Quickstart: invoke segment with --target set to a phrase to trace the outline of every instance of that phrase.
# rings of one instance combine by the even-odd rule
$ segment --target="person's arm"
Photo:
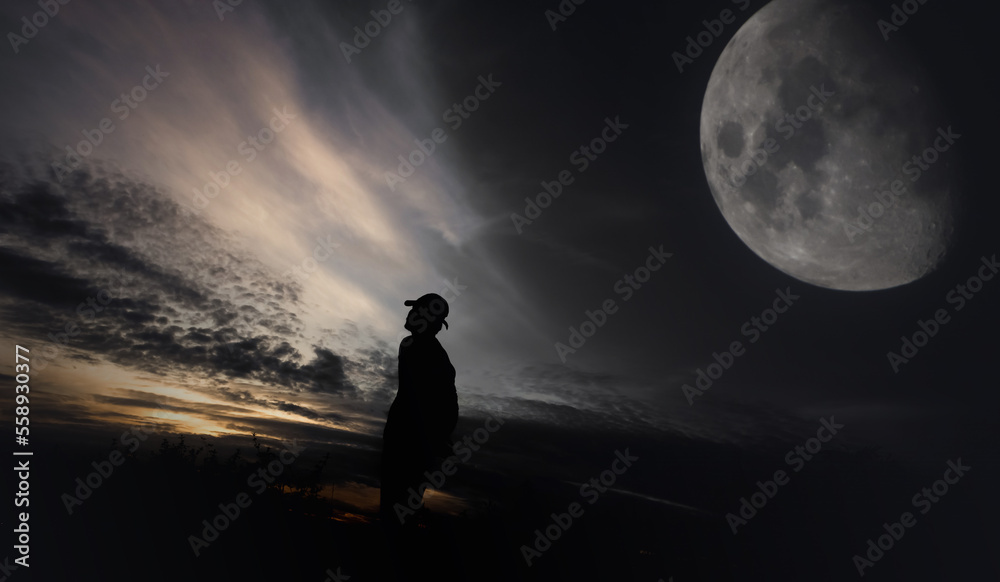
[[[444,432],[444,439],[450,443],[450,437],[457,425],[459,411],[458,404],[456,387],[453,383],[446,392],[443,404],[443,410],[442,429]]]
[[[446,441],[450,442],[449,438],[457,425],[459,411],[457,395],[457,391],[455,383],[455,370],[448,357],[445,351],[444,356],[448,373],[445,378],[444,384],[445,396],[445,408],[446,414],[444,419],[443,426],[447,429],[444,436]]]
[[[436,378],[436,384],[434,388],[432,409],[433,425],[435,427],[434,438],[447,445],[451,444],[450,438],[457,424],[458,418],[458,404],[454,370],[446,354],[442,351],[442,361],[437,365],[439,373]]]

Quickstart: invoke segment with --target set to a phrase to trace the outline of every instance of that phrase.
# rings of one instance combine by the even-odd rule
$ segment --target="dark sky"
[[[945,297],[999,251],[996,221],[994,28],[972,3],[927,2],[888,42],[911,45],[943,100],[935,119],[963,135],[946,159],[965,213],[946,261],[934,272],[907,285],[871,292],[838,291],[805,283],[770,266],[738,238],[715,204],[702,165],[699,133],[704,90],[726,42],[763,3],[585,2],[552,30],[544,13],[558,3],[407,1],[380,34],[348,63],[341,47],[382,3],[305,2],[275,6],[247,0],[220,19],[211,3],[72,2],[25,44],[0,51],[2,152],[0,171],[0,336],[51,357],[37,373],[39,421],[69,435],[157,417],[184,431],[226,437],[255,431],[275,439],[292,435],[374,451],[395,389],[396,353],[408,298],[454,288],[449,328],[439,336],[457,370],[460,407],[469,427],[489,412],[521,425],[490,458],[494,470],[579,482],[601,454],[633,440],[652,449],[678,438],[763,452],[788,450],[830,414],[849,427],[840,446],[883,448],[915,468],[934,467],[957,455],[995,456],[997,282],[989,282],[958,312]],[[885,356],[942,307],[952,320],[897,374]],[[736,339],[748,348],[710,389],[689,404],[681,388]],[[670,56],[728,7],[737,19],[681,73]],[[107,116],[116,126],[71,175],[58,176],[51,165]],[[565,362],[555,346],[609,298],[619,309]],[[576,177],[520,234],[511,216],[566,169]],[[741,330],[786,288],[800,298],[752,345]],[[447,138],[404,182],[388,185],[385,176],[438,127]],[[569,156],[602,132],[608,118],[628,126],[580,173]],[[652,247],[672,254],[626,302],[615,285],[646,262]],[[119,99],[159,64],[169,74],[123,117]],[[459,126],[446,112],[475,91],[484,78],[496,81],[493,91]],[[18,32],[37,4],[19,0],[0,9],[1,30]],[[291,113],[285,127],[251,157],[244,143],[283,111]],[[634,483],[633,492],[670,502],[656,468]],[[241,168],[210,201],[197,195],[235,159]],[[86,318],[77,306],[107,288],[113,298],[105,311]],[[360,460],[350,479],[372,484],[371,468]],[[59,344],[47,336],[78,324],[79,334]],[[875,15],[887,18],[891,2],[867,2]],[[544,437],[559,445],[534,447]],[[10,358],[0,372],[14,375]]]

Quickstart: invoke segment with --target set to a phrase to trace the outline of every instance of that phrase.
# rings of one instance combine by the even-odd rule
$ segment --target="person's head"
[[[435,336],[443,325],[446,329],[448,325],[445,320],[449,312],[449,305],[440,295],[433,293],[428,293],[415,300],[404,300],[404,305],[411,307],[403,327],[414,335],[420,335]]]

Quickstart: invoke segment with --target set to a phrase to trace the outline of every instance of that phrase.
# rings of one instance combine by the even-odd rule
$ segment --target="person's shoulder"
[[[426,356],[440,356],[447,357],[447,352],[444,347],[436,337],[423,337],[409,336],[400,342],[399,353],[401,357],[405,352],[411,354],[422,354]]]
[[[408,336],[402,339],[399,345],[399,355],[424,353],[435,348],[427,338],[419,338],[416,336]]]
[[[430,344],[429,342],[428,348],[438,354],[447,357],[447,352],[444,347],[436,337],[432,338]]]

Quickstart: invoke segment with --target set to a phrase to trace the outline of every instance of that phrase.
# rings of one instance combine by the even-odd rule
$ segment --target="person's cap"
[[[403,305],[414,307],[425,308],[430,315],[433,322],[439,318],[446,329],[448,328],[448,324],[445,320],[449,313],[449,307],[447,301],[439,295],[435,293],[428,293],[414,300],[405,300]]]

